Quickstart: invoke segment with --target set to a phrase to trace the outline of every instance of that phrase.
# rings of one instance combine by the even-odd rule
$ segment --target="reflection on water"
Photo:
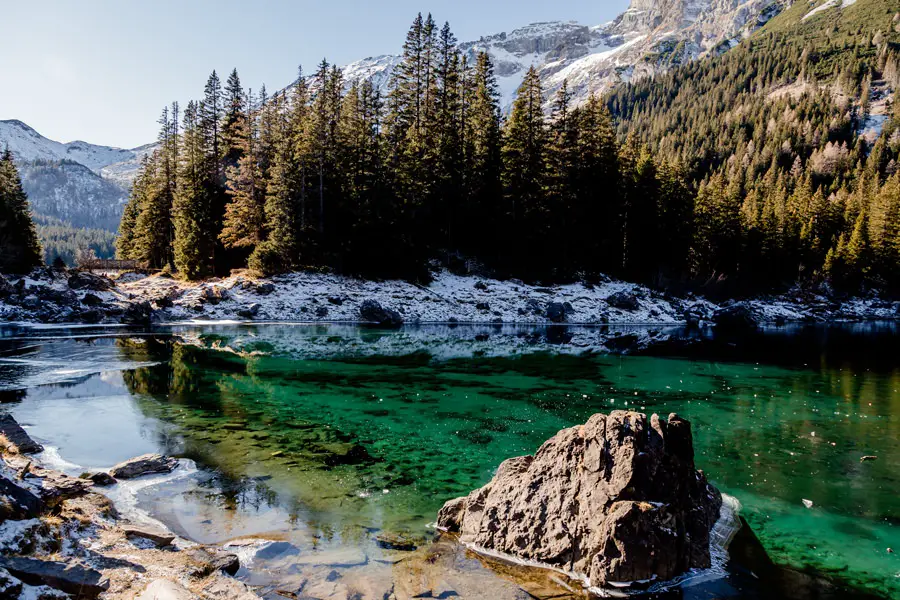
[[[900,594],[900,560],[885,549],[899,546],[900,378],[894,333],[890,328],[855,333],[846,329],[807,329],[716,341],[677,350],[686,358],[618,357],[591,353],[604,331],[589,328],[570,331],[559,348],[559,333],[517,328],[436,328],[382,332],[345,326],[195,328],[108,337],[31,336],[0,340],[0,387],[28,389],[7,407],[40,438],[50,441],[65,459],[89,467],[107,466],[126,457],[157,449],[192,458],[204,469],[196,476],[143,492],[141,504],[184,536],[206,543],[265,533],[300,548],[360,549],[373,560],[384,554],[374,538],[388,533],[423,542],[433,534],[428,525],[443,502],[484,484],[503,458],[533,452],[547,437],[598,412],[623,409],[680,414],[693,421],[698,464],[721,489],[741,499],[746,517],[775,562],[802,569],[810,567],[888,597]],[[703,584],[686,595],[754,598],[758,592],[720,582]],[[60,374],[68,362],[92,373],[70,379]]]

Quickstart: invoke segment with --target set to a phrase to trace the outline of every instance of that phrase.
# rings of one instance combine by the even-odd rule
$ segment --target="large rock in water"
[[[633,412],[615,411],[609,415],[595,414],[586,424],[563,430],[542,445],[535,455],[513,458],[502,462],[492,482],[466,496],[446,503],[438,515],[438,526],[460,534],[461,541],[484,549],[505,553],[587,576],[592,586],[653,579],[668,580],[693,568],[710,567],[709,537],[711,529],[718,519],[722,502],[720,494],[695,467],[690,423],[674,414],[667,419]]]

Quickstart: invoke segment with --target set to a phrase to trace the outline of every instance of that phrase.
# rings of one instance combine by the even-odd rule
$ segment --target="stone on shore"
[[[201,547],[190,550],[187,555],[193,566],[191,574],[193,577],[202,578],[219,571],[226,573],[228,575],[235,575],[240,568],[240,562],[238,556],[232,553],[218,551]]]
[[[68,279],[68,284],[69,288],[78,290],[105,291],[112,289],[115,284],[110,279],[87,272],[75,271]]]
[[[11,415],[0,416],[0,442],[5,446],[7,451],[18,454],[33,454],[41,452],[44,450],[43,446],[33,440],[17,422]]]
[[[113,485],[118,481],[106,472],[95,472],[93,473],[87,473],[81,476],[83,478],[89,480],[96,486],[105,487]]]
[[[691,569],[710,567],[709,533],[719,516],[722,496],[695,467],[690,423],[674,414],[667,419],[626,411],[615,411],[608,415],[595,414],[586,424],[563,430],[542,445],[535,455],[509,459],[501,464],[492,482],[464,497],[446,503],[438,515],[438,526],[460,535],[461,542],[589,576],[592,586],[652,579],[669,580]]]
[[[607,304],[612,307],[622,310],[631,311],[637,310],[640,306],[638,299],[634,294],[626,291],[620,291],[612,294],[606,299]]]
[[[102,575],[99,571],[76,564],[19,557],[0,557],[0,568],[4,569],[16,578],[30,585],[45,585],[80,598],[94,598],[106,591],[109,587],[109,580]]]
[[[736,331],[749,330],[755,329],[759,327],[759,319],[755,312],[749,303],[743,302],[738,302],[716,311],[713,316],[713,320],[719,329]]]
[[[158,579],[151,582],[135,600],[195,600],[200,598],[182,586],[176,583],[166,580]]]
[[[129,479],[151,474],[166,473],[173,471],[177,466],[177,459],[170,457],[157,454],[146,454],[125,461],[116,465],[109,471],[109,475],[116,479]]]
[[[70,476],[58,471],[41,467],[25,457],[20,455],[6,455],[5,460],[7,465],[18,472],[18,478],[24,482],[20,487],[28,490],[39,498],[42,508],[54,507],[64,500],[80,496],[89,491],[93,484],[91,481]]]
[[[129,525],[122,528],[123,533],[129,538],[140,538],[149,540],[159,547],[165,547],[171,545],[176,536],[168,532],[158,530],[144,527],[132,526]]]
[[[2,475],[0,475],[0,523],[9,520],[29,519],[40,516],[44,509],[44,504],[38,496]]]
[[[399,328],[403,323],[403,319],[399,313],[391,309],[382,307],[380,303],[371,299],[366,299],[361,305],[359,310],[360,318],[364,321],[375,323],[384,327]]]
[[[6,569],[0,568],[0,598],[17,598],[22,591],[23,585],[21,581],[11,575]]]
[[[222,574],[216,574],[211,576],[202,590],[203,597],[212,600],[259,600],[259,596],[251,591],[245,584],[239,581]]]

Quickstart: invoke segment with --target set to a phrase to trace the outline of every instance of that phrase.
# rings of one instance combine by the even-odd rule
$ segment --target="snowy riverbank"
[[[244,274],[197,283],[185,282],[164,276],[127,274],[114,281],[92,275],[43,269],[23,278],[0,280],[0,321],[13,322],[65,323],[220,322],[224,321],[347,322],[385,321],[392,324],[459,323],[494,324],[604,324],[691,325],[731,322],[760,323],[884,320],[900,318],[900,303],[873,298],[838,299],[815,294],[799,293],[734,302],[714,303],[698,296],[677,297],[634,284],[612,280],[597,284],[578,283],[544,287],[528,285],[516,280],[503,281],[439,273],[428,287],[403,281],[371,281],[330,274],[294,273],[261,280]]]

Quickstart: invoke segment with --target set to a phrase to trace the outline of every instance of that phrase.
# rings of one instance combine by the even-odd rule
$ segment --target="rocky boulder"
[[[379,302],[369,299],[362,302],[359,310],[360,318],[364,321],[375,323],[381,326],[388,327],[399,327],[403,324],[403,320],[400,314],[393,310],[382,307]]]
[[[631,311],[637,310],[640,306],[637,297],[632,293],[625,291],[619,291],[606,298],[606,301],[609,306],[622,310]]]
[[[53,588],[80,598],[94,598],[108,590],[110,583],[100,572],[90,568],[68,563],[20,557],[0,557],[0,567],[6,570],[9,574],[30,585],[47,585]]]
[[[148,540],[159,547],[165,547],[172,544],[176,536],[168,532],[149,527],[145,527],[126,525],[121,529],[127,538],[138,538]]]
[[[6,569],[0,568],[0,598],[18,598],[23,589],[23,585],[21,581],[11,575]]]
[[[145,325],[150,323],[153,315],[153,307],[149,302],[143,301],[141,302],[133,302],[128,304],[122,316],[122,322],[132,324]]]
[[[42,445],[34,441],[15,420],[11,415],[0,416],[0,441],[6,449],[8,451],[18,454],[32,454],[42,452],[44,449]]]
[[[714,313],[713,320],[720,329],[735,330],[741,330],[756,329],[759,325],[759,320],[753,308],[747,302],[738,302],[720,309]]]
[[[182,586],[173,582],[161,579],[158,579],[151,582],[137,598],[136,600],[196,600],[198,597]]]
[[[0,473],[0,524],[8,519],[17,520],[34,518],[40,516],[45,508],[44,504],[38,496]]]
[[[68,277],[68,284],[69,288],[76,290],[105,291],[112,289],[115,285],[110,279],[87,272],[77,271]]]
[[[535,455],[513,458],[502,463],[492,481],[467,496],[446,503],[438,515],[438,525],[449,532],[458,532],[461,542],[586,575],[594,586],[651,579],[668,580],[691,569],[710,567],[710,531],[720,515],[721,495],[695,467],[690,423],[674,414],[667,419],[633,412],[615,411],[608,415],[595,414],[586,424],[563,430],[542,445]]]
[[[568,302],[563,303],[559,302],[551,302],[547,305],[546,314],[547,319],[554,323],[562,323],[566,321],[569,314],[574,311],[572,305]]]
[[[5,299],[14,294],[15,290],[13,286],[9,283],[7,279],[0,274],[0,299]]]
[[[133,458],[118,464],[109,471],[109,475],[116,479],[129,479],[151,474],[171,472],[177,467],[178,461],[174,458],[157,454],[148,454]]]

